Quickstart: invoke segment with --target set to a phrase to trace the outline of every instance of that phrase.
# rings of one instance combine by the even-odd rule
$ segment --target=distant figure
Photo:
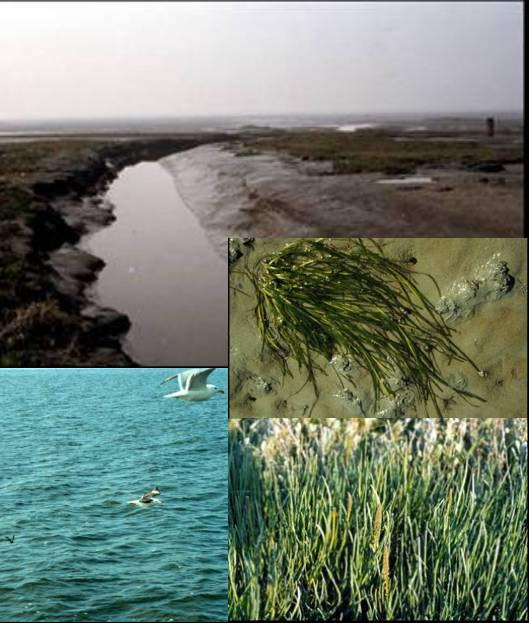
[[[207,400],[217,393],[223,393],[225,391],[211,384],[206,384],[207,376],[216,368],[207,368],[203,370],[193,369],[166,378],[161,384],[163,384],[177,378],[180,386],[180,391],[165,395],[166,398],[180,399],[190,401],[200,401]]]
[[[495,133],[495,121],[494,117],[487,117],[486,120],[487,135],[490,137],[493,137]]]
[[[10,543],[14,543],[15,539],[15,535],[14,535],[11,537],[6,536],[5,539],[9,541]]]

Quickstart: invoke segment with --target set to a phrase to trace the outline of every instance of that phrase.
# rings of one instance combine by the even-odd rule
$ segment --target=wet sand
[[[105,265],[90,293],[90,298],[100,306],[115,308],[127,314],[131,321],[131,327],[124,341],[124,349],[131,358],[141,365],[174,365],[180,362],[188,366],[225,366],[227,359],[227,320],[226,263],[213,250],[196,219],[182,201],[170,176],[160,163],[141,163],[123,170],[105,195],[105,201],[113,205],[116,219],[111,225],[83,238],[81,247],[105,261]]]
[[[454,342],[467,353],[485,373],[482,377],[467,364],[449,364],[439,360],[443,374],[487,400],[473,407],[459,398],[441,405],[445,417],[525,417],[527,405],[526,295],[527,245],[523,239],[396,238],[387,240],[386,252],[391,258],[409,254],[418,259],[415,270],[433,275],[447,301],[459,301],[462,314],[457,318],[448,312],[449,323],[457,330]],[[306,375],[298,371],[294,363],[291,367],[293,378],[283,377],[280,366],[261,350],[261,344],[252,310],[256,304],[247,280],[238,270],[247,264],[250,268],[259,257],[283,246],[288,240],[261,239],[255,241],[255,248],[241,247],[245,255],[233,264],[230,279],[230,417],[298,417],[307,415],[314,405],[311,415],[315,417],[390,417],[398,415],[391,400],[381,403],[378,413],[371,412],[371,384],[366,373],[359,371],[355,393],[361,397],[363,409],[349,399],[329,362],[319,361],[329,374],[317,376],[321,395],[316,404],[313,386],[305,385]],[[500,261],[506,262],[511,276],[515,279],[513,289],[503,295],[495,291],[495,276],[491,278],[489,268]],[[440,299],[431,281],[426,277],[417,276],[418,284],[434,303],[440,303]],[[466,283],[481,279],[481,295],[467,300],[460,296]],[[415,402],[402,415],[413,417],[435,416],[435,412]],[[242,295],[237,289],[242,290],[251,296]]]

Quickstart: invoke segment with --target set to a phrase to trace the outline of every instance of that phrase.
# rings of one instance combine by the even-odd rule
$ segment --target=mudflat
[[[231,230],[235,236],[372,236],[515,237],[523,235],[523,151],[521,133],[511,130],[491,138],[466,131],[413,132],[365,129],[351,133],[319,130],[286,132],[269,137],[257,137],[226,147],[233,157],[224,159],[225,175],[242,178],[247,195]]]
[[[412,257],[414,261],[412,272],[417,285],[454,331],[453,342],[475,362],[477,368],[441,356],[436,358],[443,377],[449,384],[440,391],[439,406],[443,417],[523,417],[527,407],[526,377],[527,373],[526,296],[527,244],[523,239],[457,238],[387,238],[376,240],[382,245],[386,256],[397,261]],[[259,260],[285,247],[293,239],[258,239],[252,242],[233,241],[230,277],[230,416],[235,418],[254,417],[371,417],[431,417],[437,415],[431,403],[425,404],[419,400],[412,384],[396,375],[387,382],[395,389],[375,406],[370,373],[345,355],[325,357],[314,353],[314,362],[321,368],[316,374],[319,397],[308,377],[307,370],[299,368],[292,353],[284,355],[290,374],[285,374],[283,366],[262,343],[255,312],[257,297],[245,270],[253,272]],[[466,390],[482,399],[466,399],[451,391],[451,387]],[[332,244],[347,245],[348,239],[335,239]],[[353,382],[347,381],[342,373],[346,370]]]
[[[284,130],[254,127],[238,133],[195,133],[140,135],[43,136],[39,138],[3,138],[0,142],[0,364],[5,365],[131,365],[131,359],[123,352],[121,338],[130,328],[130,319],[121,311],[92,305],[86,296],[87,286],[94,281],[105,262],[76,246],[81,236],[114,221],[113,206],[102,200],[102,193],[125,166],[172,156],[167,165],[177,182],[179,193],[217,250],[224,250],[227,237],[337,236],[404,237],[517,237],[523,234],[523,144],[520,126],[506,127],[491,138],[472,130],[429,130],[418,133],[396,128],[362,129],[352,132],[311,128]]]

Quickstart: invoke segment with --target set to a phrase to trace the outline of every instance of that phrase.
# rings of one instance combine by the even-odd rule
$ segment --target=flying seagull
[[[177,378],[180,386],[180,391],[165,395],[164,397],[192,401],[202,401],[210,398],[217,393],[224,393],[224,391],[214,385],[206,383],[208,375],[216,368],[207,368],[202,370],[196,369],[192,369],[166,378],[161,384],[163,384]]]
[[[14,535],[11,537],[5,536],[5,539],[9,541],[10,543],[14,543],[15,539],[15,535]]]

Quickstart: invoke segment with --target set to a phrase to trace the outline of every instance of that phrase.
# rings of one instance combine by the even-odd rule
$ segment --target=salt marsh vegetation
[[[229,620],[524,620],[527,616],[527,425],[523,419],[398,419],[313,420],[297,419],[231,420],[229,434]]]
[[[248,245],[231,240],[230,289],[230,416],[234,418],[317,417],[524,417],[526,410],[526,243],[520,239],[458,239],[256,238]]]
[[[329,239],[300,239],[261,259],[251,271],[246,268],[245,273],[253,287],[256,299],[255,315],[263,344],[283,367],[283,373],[292,375],[287,358],[291,357],[313,386],[317,398],[319,394],[316,372],[326,373],[315,357],[321,354],[328,362],[342,360],[342,365],[335,366],[335,371],[355,386],[353,372],[359,368],[369,372],[374,396],[374,410],[378,409],[381,397],[395,394],[404,387],[410,387],[424,404],[430,401],[439,417],[440,390],[449,387],[460,397],[481,400],[478,396],[449,383],[442,375],[435,357],[444,356],[447,360],[467,363],[480,373],[479,367],[451,339],[454,332],[417,285],[416,274],[409,268],[415,258],[398,261],[386,257],[381,244],[369,240],[353,239],[345,247],[339,247]]]

